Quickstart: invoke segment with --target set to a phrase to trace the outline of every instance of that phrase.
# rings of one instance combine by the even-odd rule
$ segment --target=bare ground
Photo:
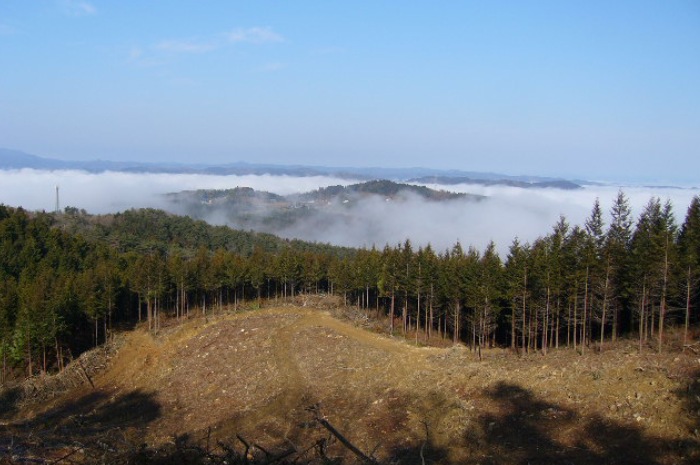
[[[219,443],[240,446],[236,434],[272,451],[295,445],[299,451],[329,436],[306,408],[318,404],[326,419],[359,449],[385,463],[427,464],[644,463],[656,464],[700,463],[700,356],[693,353],[640,353],[629,340],[581,355],[569,349],[522,356],[503,350],[484,351],[482,360],[464,347],[440,348],[418,347],[399,338],[390,338],[335,318],[325,309],[287,306],[189,321],[168,327],[155,337],[139,329],[124,335],[118,350],[106,351],[101,372],[76,371],[72,379],[55,397],[37,394],[42,389],[7,389],[0,394],[0,453],[9,464],[28,459],[70,463],[88,462],[125,448],[162,447],[184,439],[212,450]],[[354,456],[337,441],[330,441],[326,456],[354,460]]]

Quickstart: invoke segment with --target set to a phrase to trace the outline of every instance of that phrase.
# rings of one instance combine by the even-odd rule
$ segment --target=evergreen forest
[[[528,352],[567,347],[583,352],[623,337],[638,339],[639,350],[675,350],[689,343],[698,322],[700,263],[700,196],[693,199],[679,225],[671,204],[653,197],[635,218],[623,191],[619,192],[607,216],[596,201],[584,225],[571,225],[563,216],[547,234],[528,244],[514,238],[505,257],[500,257],[493,242],[482,251],[456,243],[447,251],[415,246],[409,241],[380,248],[352,249],[278,238],[273,235],[240,231],[150,209],[132,210],[110,215],[91,215],[71,207],[59,213],[34,212],[0,205],[0,356],[2,360],[2,380],[59,370],[83,351],[105,342],[114,331],[143,324],[156,333],[165,319],[185,318],[245,306],[253,308],[271,300],[288,300],[302,294],[333,294],[387,325],[385,330],[423,345],[438,341],[466,344],[474,350],[497,346]],[[668,336],[670,327],[682,341],[672,346]]]

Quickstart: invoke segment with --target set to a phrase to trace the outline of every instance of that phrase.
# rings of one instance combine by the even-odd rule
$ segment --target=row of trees
[[[423,342],[438,337],[465,342],[475,349],[500,343],[524,351],[543,350],[565,345],[584,351],[594,342],[601,344],[625,334],[638,334],[640,348],[651,343],[660,351],[664,346],[664,335],[669,322],[685,327],[684,335],[697,318],[692,311],[698,307],[700,267],[700,198],[694,198],[681,225],[676,225],[671,204],[652,198],[635,222],[624,194],[620,191],[610,211],[610,224],[606,225],[598,201],[584,225],[569,225],[563,216],[548,234],[527,245],[514,240],[505,259],[500,258],[493,242],[482,251],[455,244],[451,249],[437,252],[429,246],[414,248],[410,241],[391,247],[353,250],[235,231],[152,210],[131,211],[111,216],[91,216],[71,208],[60,214],[33,213],[0,206],[0,347],[4,379],[12,368],[22,367],[28,375],[60,367],[75,353],[106,340],[115,325],[132,325],[143,320],[155,332],[164,313],[179,318],[196,311],[204,314],[223,307],[265,299],[288,299],[300,293],[331,293],[379,318],[388,317],[388,330]]]
[[[430,338],[433,332],[467,342],[475,348],[501,343],[527,351],[568,345],[583,351],[593,342],[603,343],[631,332],[638,333],[640,348],[653,340],[658,350],[664,347],[664,329],[669,321],[682,324],[685,344],[690,323],[696,318],[691,311],[699,305],[698,281],[700,277],[700,198],[693,198],[681,227],[676,224],[672,204],[652,198],[634,223],[627,198],[619,191],[610,212],[610,225],[604,224],[603,213],[597,200],[585,225],[569,225],[563,216],[546,235],[527,245],[514,240],[505,259],[500,259],[492,242],[482,252],[470,247],[466,252],[458,242],[452,249],[436,254],[429,246],[414,251],[410,242],[381,251],[361,249],[356,255],[335,262],[329,273],[336,290],[356,300],[357,305],[386,308],[393,326],[394,316],[399,319],[401,333],[414,332],[416,338]]]

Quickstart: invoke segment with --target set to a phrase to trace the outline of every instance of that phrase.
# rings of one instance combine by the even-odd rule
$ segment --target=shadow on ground
[[[415,465],[497,464],[501,465],[574,464],[648,464],[655,465],[700,463],[700,442],[693,438],[692,429],[699,430],[700,426],[697,413],[700,408],[698,370],[688,385],[676,394],[686,402],[687,424],[690,429],[687,440],[675,441],[649,435],[637,424],[620,422],[553,403],[514,383],[504,382],[493,385],[483,393],[484,410],[457,435],[458,440],[448,445],[437,445],[431,438],[430,426],[435,420],[426,418],[425,442],[398,448],[387,447],[381,455],[389,458],[384,463]],[[309,464],[322,463],[351,464],[359,462],[353,454],[347,453],[330,461],[321,455],[325,444],[287,436],[287,444],[295,443],[298,449],[286,459],[284,445],[271,451],[257,450],[257,456],[246,453],[244,443],[233,436],[225,441],[208,441],[208,437],[177,436],[172,443],[155,450],[141,445],[146,426],[161,416],[161,407],[148,392],[134,391],[112,397],[95,391],[25,420],[0,425],[0,464],[24,463],[21,458],[43,459],[45,463],[72,462],[64,458],[80,453],[85,461],[109,459],[105,463],[153,464],[286,463]],[[16,391],[6,391],[0,399],[0,419],[11,415],[15,409]],[[316,432],[316,438],[328,436],[327,431]],[[350,439],[354,432],[343,429]]]
[[[125,394],[109,396],[101,392],[93,392],[59,405],[28,419],[6,422],[1,428],[5,429],[0,434],[0,456],[12,457],[12,461],[0,463],[22,463],[29,461],[40,463],[56,461],[72,455],[80,455],[87,459],[94,453],[106,454],[138,448],[147,425],[159,417],[161,409],[150,394],[139,391],[133,391]]]
[[[6,420],[12,418],[18,409],[18,404],[21,399],[21,389],[18,387],[10,387],[0,391],[0,420]]]
[[[416,448],[395,450],[391,453],[403,464],[490,464],[494,465],[609,464],[700,464],[699,442],[694,440],[674,441],[647,435],[639,426],[622,423],[595,415],[586,415],[538,397],[528,390],[514,383],[501,382],[487,391],[486,396],[495,407],[491,411],[480,416],[476,424],[463,434],[462,444],[454,444],[450,447],[436,447],[430,440]],[[468,452],[468,457],[454,459],[450,450],[453,446]]]

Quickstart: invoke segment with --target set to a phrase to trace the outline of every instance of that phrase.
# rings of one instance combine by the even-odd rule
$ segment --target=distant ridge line
[[[194,174],[217,175],[283,175],[301,177],[330,176],[357,181],[383,179],[403,182],[426,183],[447,185],[465,182],[485,184],[504,184],[519,187],[554,187],[572,189],[582,187],[578,184],[561,178],[530,176],[517,176],[486,172],[475,172],[425,168],[342,167],[260,164],[241,162],[221,164],[193,164],[98,160],[78,161],[64,160],[42,157],[17,150],[0,148],[0,169],[5,170],[26,169],[49,170],[77,170],[92,173],[101,173],[109,171],[132,173]]]

